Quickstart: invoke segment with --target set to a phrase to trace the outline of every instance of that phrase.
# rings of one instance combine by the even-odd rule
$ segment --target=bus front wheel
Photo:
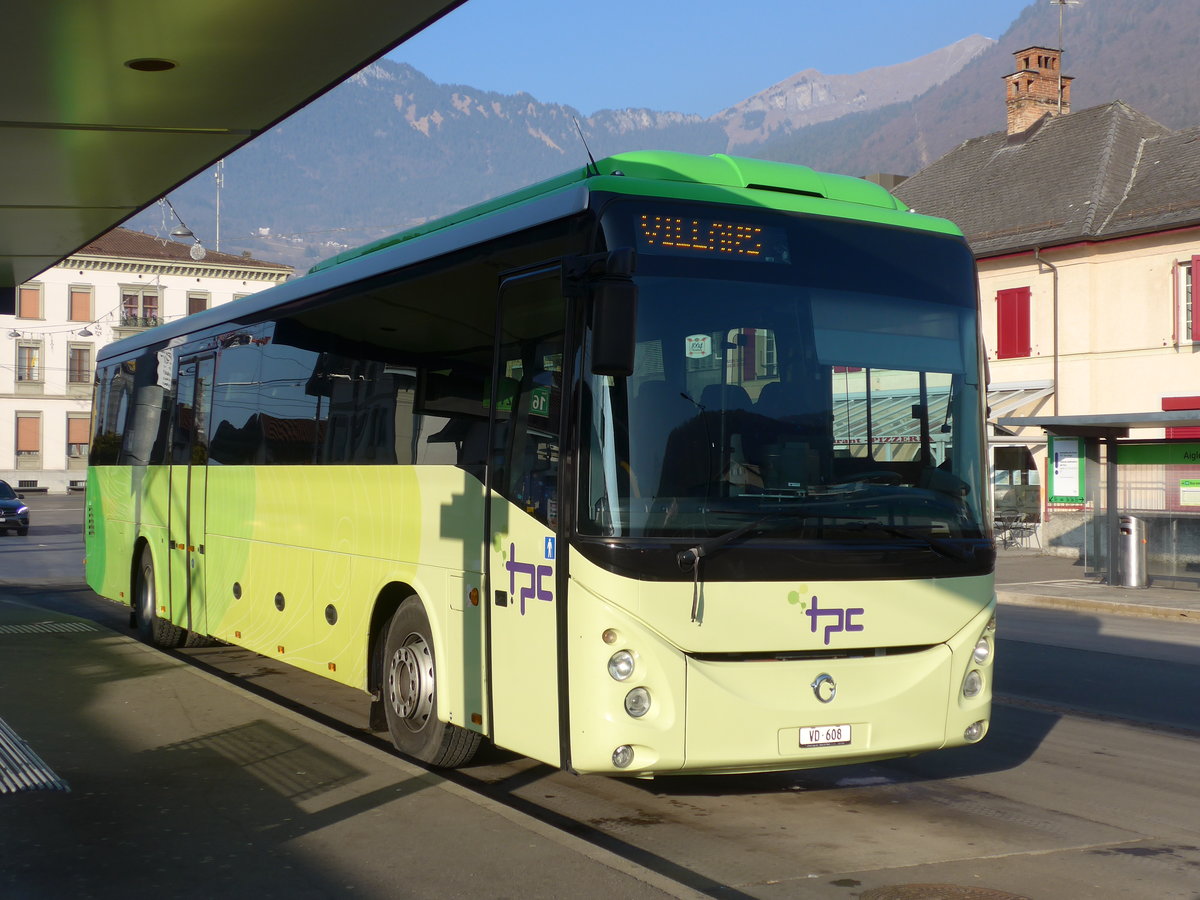
[[[384,646],[383,703],[388,729],[394,746],[401,752],[434,766],[452,768],[464,765],[474,756],[481,742],[481,734],[438,720],[435,655],[427,615],[419,599],[414,595],[406,599],[397,609],[389,623]]]
[[[170,622],[157,616],[157,600],[155,575],[153,559],[148,546],[143,546],[135,574],[135,612],[139,633],[146,642],[158,647],[167,649],[176,648],[182,643],[185,635],[184,631]]]

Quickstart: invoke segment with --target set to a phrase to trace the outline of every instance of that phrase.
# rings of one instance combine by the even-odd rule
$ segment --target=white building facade
[[[0,315],[0,478],[19,490],[58,493],[83,488],[91,430],[91,402],[96,356],[103,346],[128,335],[257,292],[289,279],[292,267],[210,251],[195,261],[191,246],[118,227],[19,288],[15,315]]]

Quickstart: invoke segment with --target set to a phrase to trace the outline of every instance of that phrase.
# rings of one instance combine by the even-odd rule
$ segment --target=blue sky
[[[827,74],[850,73],[909,60],[976,33],[997,39],[1026,6],[1050,0],[757,0],[742,2],[707,0],[606,0],[589,4],[575,0],[471,0],[388,55],[393,60],[407,62],[437,82],[461,84],[506,93],[526,91],[541,101],[570,104],[587,115],[603,108],[640,107],[710,115],[804,69],[813,67]]]

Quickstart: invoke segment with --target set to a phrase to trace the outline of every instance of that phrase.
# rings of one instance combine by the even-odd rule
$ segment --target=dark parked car
[[[28,533],[30,519],[29,510],[23,501],[23,495],[18,493],[6,482],[0,480],[0,534],[15,529],[18,535],[24,535]]]

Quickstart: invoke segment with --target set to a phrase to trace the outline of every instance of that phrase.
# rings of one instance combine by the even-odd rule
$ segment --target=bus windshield
[[[851,223],[776,215],[760,230],[769,259],[725,260],[639,247],[637,357],[631,377],[588,376],[581,407],[583,448],[578,525],[581,534],[610,537],[712,538],[747,526],[808,539],[845,541],[917,538],[944,546],[947,539],[984,537],[981,405],[974,283],[966,246],[945,238]]]

